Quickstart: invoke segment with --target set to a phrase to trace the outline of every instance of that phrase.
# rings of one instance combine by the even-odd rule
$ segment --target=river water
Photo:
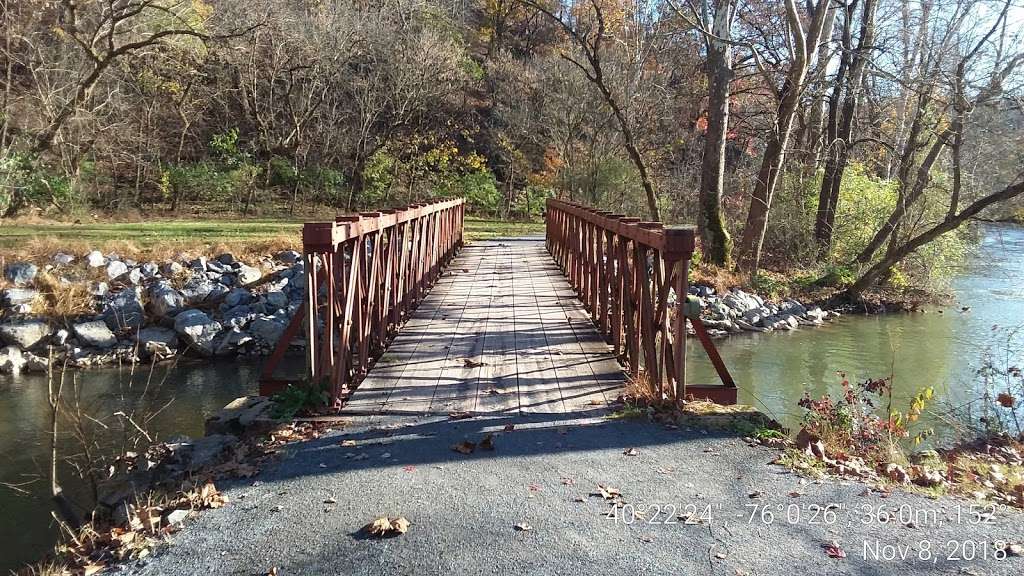
[[[837,391],[840,379],[836,372],[845,371],[851,380],[893,375],[898,398],[907,398],[923,386],[934,386],[938,405],[970,399],[977,386],[975,374],[983,351],[1010,328],[1024,324],[1024,228],[990,224],[981,229],[982,241],[966,267],[950,272],[956,304],[946,308],[931,308],[925,313],[867,317],[847,316],[820,328],[806,328],[786,333],[742,334],[717,343],[740,389],[740,402],[755,405],[792,426],[801,414],[796,404],[805,390],[814,395]],[[0,483],[20,485],[20,491],[0,485],[0,574],[41,557],[51,546],[57,533],[49,516],[48,483],[49,447],[47,385],[44,377],[23,375],[19,377],[0,376]],[[146,427],[163,439],[176,434],[201,435],[205,418],[236,397],[255,392],[258,366],[203,362],[150,370],[106,369],[79,372],[77,388],[85,411],[113,423],[112,412],[142,404],[145,412],[159,411]],[[695,341],[691,341],[688,365],[690,382],[716,383],[714,372]],[[65,489],[73,500],[85,501],[85,488],[65,482]],[[76,442],[66,438],[61,442],[64,454],[77,449]],[[72,478],[71,470],[61,471],[64,478]]]

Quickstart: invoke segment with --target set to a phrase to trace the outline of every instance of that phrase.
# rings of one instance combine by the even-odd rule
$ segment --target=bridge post
[[[695,228],[691,226],[670,226],[665,229],[665,245],[664,254],[670,269],[669,276],[675,278],[672,287],[676,295],[674,324],[672,328],[673,360],[674,372],[671,376],[674,381],[674,394],[676,399],[684,399],[686,395],[686,301],[688,290],[688,275],[690,263],[695,246]]]

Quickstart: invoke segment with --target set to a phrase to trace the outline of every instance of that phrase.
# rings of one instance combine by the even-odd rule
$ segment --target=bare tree
[[[790,54],[784,80],[781,87],[770,84],[778,103],[773,124],[768,134],[764,152],[752,194],[740,247],[740,269],[754,274],[759,268],[763,243],[774,193],[781,175],[794,120],[812,63],[811,55],[816,53],[819,43],[830,31],[825,30],[829,8],[829,0],[807,1],[808,20],[806,24],[794,0],[785,0],[785,10]]]
[[[611,83],[606,73],[604,57],[611,36],[607,30],[604,10],[596,0],[589,0],[590,10],[593,20],[576,15],[566,14],[564,9],[557,14],[533,0],[523,0],[527,5],[544,14],[563,29],[583,56],[584,62],[564,52],[561,56],[578,68],[601,95],[605,103],[611,110],[616,122],[628,155],[639,175],[646,197],[649,216],[652,220],[660,221],[661,217],[653,180],[647,160],[641,150],[626,108],[622,99],[613,92]],[[641,49],[640,58],[644,57]]]

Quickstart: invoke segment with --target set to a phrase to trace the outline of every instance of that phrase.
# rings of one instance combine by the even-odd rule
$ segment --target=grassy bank
[[[298,248],[301,244],[302,221],[297,219],[222,219],[200,220],[189,219],[115,222],[88,222],[74,223],[47,221],[9,221],[0,226],[0,252],[10,258],[46,259],[58,251],[80,254],[93,249],[116,252],[129,256],[145,254],[154,257],[181,251],[213,251],[221,249],[245,252],[266,252],[277,249]],[[468,241],[505,236],[517,236],[543,233],[543,222],[512,222],[467,216],[465,234]]]

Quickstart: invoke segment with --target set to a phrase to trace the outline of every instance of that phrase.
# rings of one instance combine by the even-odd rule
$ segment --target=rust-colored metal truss
[[[303,228],[306,298],[293,317],[264,366],[260,384],[260,394],[270,395],[284,388],[290,382],[274,377],[291,344],[303,329],[306,343],[306,376],[314,383],[327,385],[333,399],[337,400],[361,380],[438,277],[463,244],[464,200],[454,199],[434,203],[412,205],[405,208],[338,217],[334,222],[306,223]]]
[[[695,246],[695,228],[691,226],[665,226],[660,222],[647,222],[620,214],[593,210],[557,199],[548,199],[545,219],[547,248],[590,313],[594,323],[612,347],[615,354],[635,379],[643,373],[657,393],[664,392],[678,399],[691,398],[707,399],[723,404],[735,404],[737,399],[735,384],[699,317],[690,319],[697,336],[719,375],[723,385],[686,385],[686,300],[689,265]],[[670,288],[676,295],[674,304],[670,306]]]

